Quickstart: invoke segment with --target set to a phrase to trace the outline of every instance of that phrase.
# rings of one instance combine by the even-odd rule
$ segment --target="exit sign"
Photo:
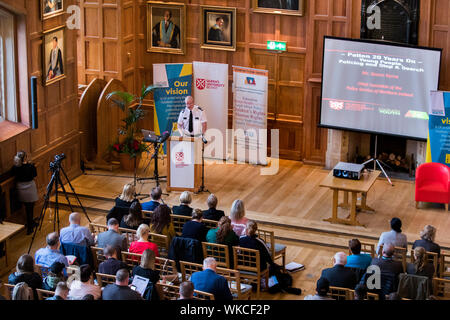
[[[285,51],[287,50],[287,47],[286,42],[282,41],[267,41],[267,50]]]

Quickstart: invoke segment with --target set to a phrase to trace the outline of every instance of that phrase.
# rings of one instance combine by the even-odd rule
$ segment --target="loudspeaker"
[[[361,39],[372,39],[389,41],[417,45],[418,43],[418,28],[419,22],[420,0],[362,0],[361,11]],[[373,26],[374,21],[379,22],[380,28]]]
[[[38,115],[37,96],[37,77],[33,76],[34,77],[31,77],[31,103],[32,123],[32,129],[37,129],[38,127]]]

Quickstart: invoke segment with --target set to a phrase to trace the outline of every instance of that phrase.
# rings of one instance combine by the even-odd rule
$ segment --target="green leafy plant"
[[[112,102],[116,106],[120,108],[126,115],[126,117],[122,119],[123,124],[118,130],[119,137],[124,135],[124,139],[118,138],[115,143],[109,146],[109,150],[127,154],[132,158],[139,156],[143,152],[147,150],[147,145],[137,139],[137,122],[145,117],[145,110],[143,110],[142,106],[144,99],[157,87],[153,85],[146,86],[144,83],[139,96],[127,92],[117,91],[112,92],[107,95],[106,99]]]

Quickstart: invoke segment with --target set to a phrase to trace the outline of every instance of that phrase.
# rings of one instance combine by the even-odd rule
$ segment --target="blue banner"
[[[444,164],[450,167],[450,118],[449,120],[450,112],[450,92],[443,92],[443,98],[445,110],[445,116],[429,114],[429,152],[431,156],[431,162],[435,162]]]
[[[192,63],[187,63],[185,64],[172,64],[158,65],[158,69],[154,64],[154,83],[159,84],[163,83],[164,87],[155,89],[154,91],[155,111],[155,133],[159,135],[166,131],[171,132],[176,129],[179,114],[184,107],[185,109],[185,98],[191,95],[192,83]],[[164,146],[164,153],[166,153],[166,143]]]

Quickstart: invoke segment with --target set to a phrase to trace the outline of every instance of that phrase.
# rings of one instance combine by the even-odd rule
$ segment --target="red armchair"
[[[448,210],[448,205],[450,201],[450,168],[444,164],[438,163],[424,163],[418,167],[416,171],[415,194],[416,208],[419,208],[419,202],[423,202],[444,203],[446,211]]]

